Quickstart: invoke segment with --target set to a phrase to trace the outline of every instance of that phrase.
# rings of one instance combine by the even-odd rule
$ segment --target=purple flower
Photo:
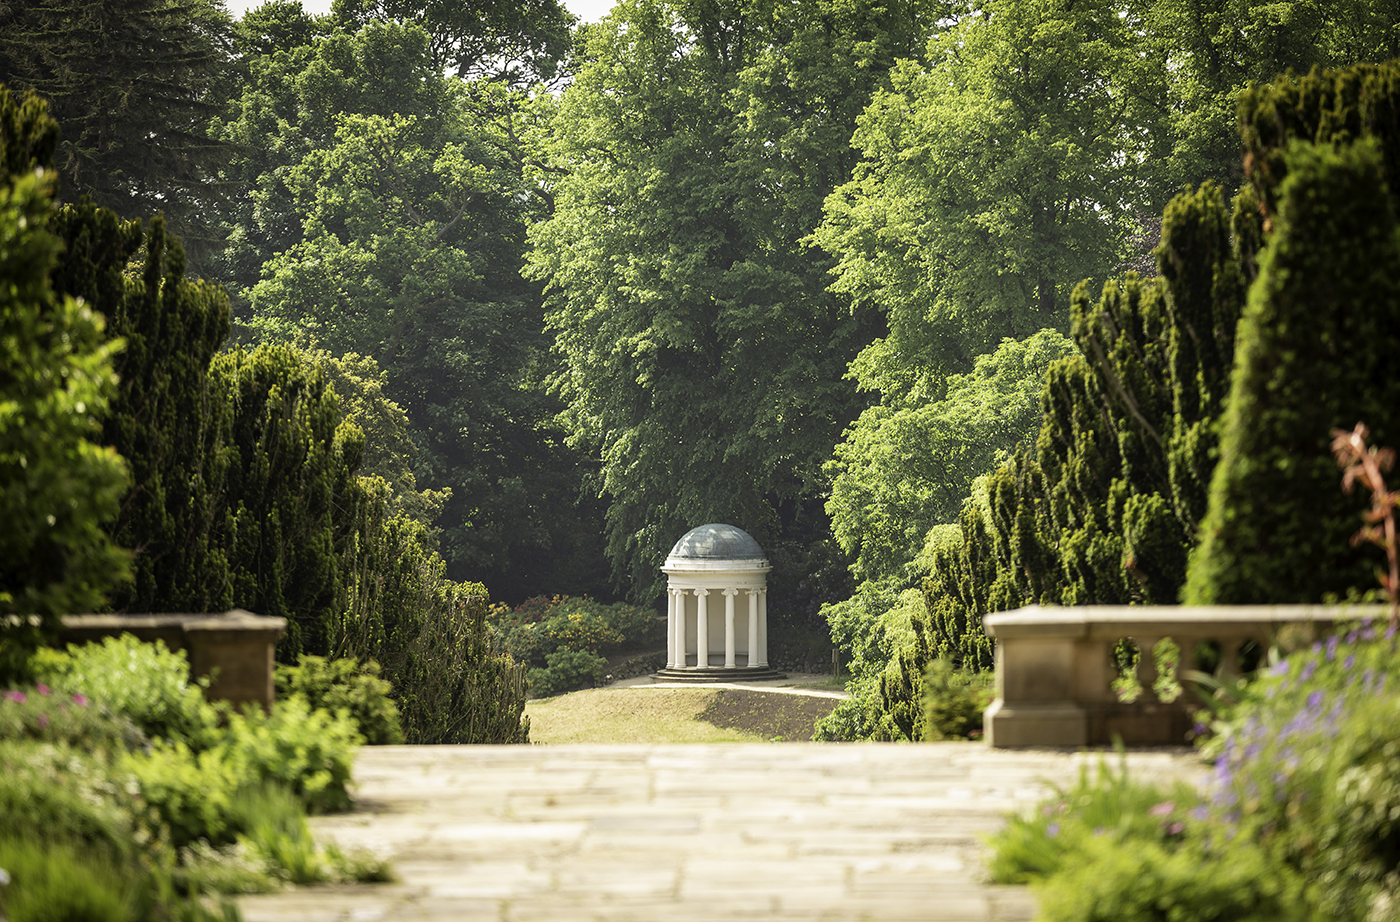
[[[1353,629],[1346,635],[1346,642],[1348,645],[1355,644],[1359,634],[1357,630]]]
[[[1202,804],[1192,809],[1191,815],[1195,820],[1204,821],[1208,819],[1210,814],[1208,807]]]
[[[1312,677],[1315,672],[1317,664],[1315,660],[1310,660],[1305,665],[1299,681],[1306,682]]]
[[[1354,654],[1348,654],[1344,661],[1344,670],[1349,670],[1354,666],[1356,659]]]
[[[37,692],[42,696],[49,697],[50,690],[48,686],[40,682],[36,687]]]
[[[1400,627],[1400,624],[1393,620],[1388,626],[1384,634],[1384,639],[1391,640],[1395,638],[1397,631],[1397,627]]]
[[[1323,692],[1321,690],[1312,692],[1309,696],[1308,703],[1309,708],[1316,709],[1320,707],[1324,698]]]
[[[1334,635],[1327,639],[1326,648],[1326,661],[1330,662],[1334,660],[1339,642],[1337,637]]]
[[[1060,831],[1060,823],[1052,822],[1047,827],[1046,832],[1048,837],[1053,838],[1057,837]]]
[[[3,696],[5,699],[16,703],[24,703],[26,699],[26,696],[23,692],[15,690],[7,690]]]
[[[89,703],[89,699],[85,696],[81,694],[72,694],[72,700],[77,706],[86,707]]]
[[[1167,834],[1176,835],[1181,834],[1184,830],[1184,824],[1180,822],[1175,822],[1166,827]]]
[[[1290,668],[1290,662],[1287,660],[1282,660],[1273,666],[1270,670],[1270,674],[1273,676],[1281,676],[1287,674]]]
[[[1176,809],[1174,802],[1169,801],[1159,803],[1149,808],[1148,815],[1155,817],[1163,817],[1171,815]]]
[[[1203,735],[1207,732],[1207,728],[1205,724],[1198,721],[1193,726],[1193,733],[1198,736]]]

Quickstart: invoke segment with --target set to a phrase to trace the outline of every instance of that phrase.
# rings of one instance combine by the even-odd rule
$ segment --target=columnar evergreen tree
[[[21,103],[0,85],[0,516],[6,524],[0,536],[0,675],[11,676],[22,666],[25,651],[58,633],[60,615],[100,606],[105,592],[122,577],[127,563],[103,527],[115,517],[127,480],[126,466],[113,449],[98,447],[99,419],[116,387],[111,361],[122,343],[103,339],[103,320],[89,305],[54,292],[48,276],[61,251],[61,241],[50,229],[57,176],[51,164],[59,133],[42,102],[31,96]]]
[[[1330,451],[1331,430],[1365,421],[1380,444],[1393,444],[1400,433],[1400,391],[1390,354],[1400,338],[1400,288],[1391,269],[1400,259],[1392,200],[1384,183],[1380,149],[1375,143],[1306,146],[1294,144],[1286,154],[1287,176],[1274,192],[1273,232],[1241,323],[1235,371],[1223,425],[1221,452],[1185,598],[1194,604],[1316,602],[1326,593],[1364,587],[1372,581],[1373,556],[1349,545],[1369,498],[1343,495]]]
[[[56,289],[97,306],[108,318],[108,336],[120,338],[126,346],[117,359],[118,390],[103,423],[103,440],[129,460],[133,479],[113,534],[119,544],[136,551],[130,580],[113,593],[113,606],[124,611],[221,611],[233,604],[227,558],[217,542],[217,510],[222,500],[224,457],[218,423],[223,414],[219,395],[211,394],[207,381],[209,364],[229,333],[229,308],[224,290],[207,282],[186,278],[181,244],[166,233],[163,218],[155,218],[145,233],[139,221],[123,222],[111,211],[86,202],[61,209],[55,226],[65,243],[65,254],[52,275]],[[132,278],[123,275],[136,255],[145,258],[140,276]]]

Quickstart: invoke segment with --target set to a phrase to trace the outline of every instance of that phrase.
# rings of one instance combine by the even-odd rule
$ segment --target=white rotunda
[[[668,576],[668,647],[666,668],[655,673],[655,679],[694,681],[716,681],[782,677],[769,667],[767,657],[767,596],[766,577],[771,566],[757,542],[747,533],[732,525],[712,523],[694,528],[677,541],[661,569]]]

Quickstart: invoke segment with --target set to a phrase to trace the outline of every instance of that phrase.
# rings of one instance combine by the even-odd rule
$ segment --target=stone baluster
[[[735,597],[740,590],[734,588],[727,588],[722,591],[725,598],[725,668],[736,668],[735,614]]]
[[[708,632],[708,621],[707,598],[710,590],[703,588],[693,590],[697,600],[697,668],[705,668],[709,665]]]
[[[1152,636],[1134,637],[1139,649],[1139,657],[1136,674],[1141,690],[1139,701],[1145,702],[1152,702],[1157,700],[1155,686],[1158,676],[1154,647],[1163,638]]]
[[[756,667],[759,662],[759,627],[758,604],[758,591],[750,588],[747,592],[749,604],[748,627],[748,655],[747,666]]]

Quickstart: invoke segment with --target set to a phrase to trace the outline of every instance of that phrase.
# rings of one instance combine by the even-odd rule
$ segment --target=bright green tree
[[[1073,343],[1054,330],[1042,330],[1023,341],[1005,340],[995,353],[979,357],[970,374],[950,376],[944,399],[894,408],[883,404],[866,410],[836,448],[835,460],[827,466],[834,480],[827,505],[835,534],[861,577],[869,579],[900,573],[922,546],[930,527],[955,521],[975,478],[993,469],[999,457],[1033,441],[1041,416],[1040,391],[1049,363],[1074,351]]]
[[[51,166],[59,131],[42,102],[31,96],[21,103],[0,86],[0,293],[0,512],[6,524],[0,543],[0,671],[9,676],[22,667],[23,651],[58,632],[61,614],[90,610],[102,604],[105,592],[123,577],[127,562],[103,527],[115,518],[129,475],[116,451],[99,446],[100,418],[116,387],[111,358],[121,349],[121,341],[104,341],[102,317],[80,301],[54,293],[48,274],[60,256],[61,240],[50,231],[57,175]]]
[[[791,539],[816,547],[827,529],[819,505],[825,485],[821,468],[841,430],[859,412],[859,399],[844,376],[847,363],[875,332],[866,315],[852,316],[842,298],[827,292],[829,260],[802,243],[820,217],[821,202],[854,164],[847,143],[857,115],[896,57],[917,55],[942,6],[919,3],[889,7],[863,2],[675,3],[627,0],[587,35],[578,76],[561,98],[549,162],[561,171],[553,187],[554,214],[532,230],[529,275],[547,285],[548,322],[566,366],[553,380],[567,401],[575,439],[602,458],[601,491],[608,501],[607,541],[615,576],[638,599],[652,598],[661,556],[678,536],[702,521],[739,523],[769,548]]]
[[[1024,338],[1044,327],[1065,329],[1070,292],[1080,279],[1106,276],[1126,255],[1132,225],[1123,218],[1139,200],[1141,129],[1146,123],[1136,84],[1141,79],[1138,40],[1112,3],[1055,0],[993,0],[931,41],[926,65],[908,60],[895,69],[889,90],[878,93],[860,118],[853,142],[863,153],[851,179],[831,195],[815,239],[837,258],[835,288],[888,317],[888,334],[865,348],[851,370],[864,388],[879,390],[888,406],[939,399],[946,375],[971,371],[977,356],[991,352],[1003,337]]]

